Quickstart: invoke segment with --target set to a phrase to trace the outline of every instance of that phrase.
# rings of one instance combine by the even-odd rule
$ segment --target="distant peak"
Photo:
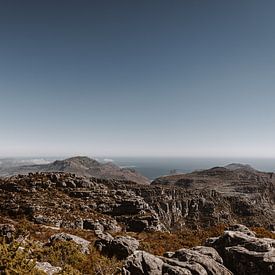
[[[251,166],[247,164],[236,163],[232,163],[225,166],[225,168],[229,170],[237,170],[241,169],[251,171],[255,171],[255,169]]]
[[[88,160],[92,160],[92,159],[86,156],[73,156],[75,157],[71,157],[64,160],[70,161],[79,160],[85,160],[83,161]]]

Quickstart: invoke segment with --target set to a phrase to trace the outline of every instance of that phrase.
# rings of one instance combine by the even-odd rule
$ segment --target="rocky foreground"
[[[270,275],[274,274],[275,268],[275,240],[268,238],[257,238],[254,232],[250,231],[247,227],[238,224],[227,228],[221,236],[207,239],[203,245],[187,248],[182,248],[175,251],[167,251],[161,256],[157,256],[140,249],[140,241],[132,237],[125,235],[112,236],[99,230],[96,231],[97,239],[94,243],[81,237],[64,232],[51,235],[46,242],[36,242],[36,247],[29,245],[30,241],[26,238],[18,242],[20,246],[20,251],[14,249],[14,240],[10,241],[16,230],[11,224],[0,224],[0,235],[4,236],[8,244],[0,246],[1,253],[0,260],[1,265],[0,269],[2,274],[9,274],[12,269],[17,274],[95,274],[152,275],[171,274],[186,275],[196,274],[229,275],[233,274],[246,275],[256,274],[263,275]],[[68,265],[56,266],[51,263],[58,263],[61,264],[67,259],[70,264],[72,261],[71,256],[75,257],[74,261],[92,261],[103,260],[93,255],[90,259],[85,256],[92,253],[94,247],[102,254],[109,258],[113,257],[121,261],[119,265],[115,265],[106,270],[106,266],[98,266],[88,271],[80,271],[71,267],[68,270]],[[56,255],[53,258],[49,256],[49,252]],[[7,264],[7,259],[16,264]],[[55,260],[62,255],[62,261]],[[72,245],[68,251],[69,244]],[[45,258],[52,262],[45,261]],[[79,259],[81,254],[84,256]],[[67,252],[72,255],[66,255]],[[11,250],[8,246],[12,246]]]
[[[83,176],[69,172],[37,172],[0,178],[0,235],[5,236],[6,243],[1,246],[1,255],[7,255],[0,261],[0,273],[7,274],[7,263],[13,263],[11,268],[22,268],[15,274],[38,274],[37,272],[68,274],[169,274],[275,274],[274,236],[275,222],[275,176],[271,173],[260,172],[248,167],[232,165],[226,168],[221,167],[185,174],[161,177],[149,184],[140,183],[118,178]],[[19,253],[27,252],[21,260],[7,260],[9,253],[21,246]],[[253,227],[257,235],[246,227]]]
[[[205,274],[222,274],[226,275],[233,274],[263,274],[267,275],[275,274],[275,240],[266,238],[256,238],[254,233],[246,227],[242,225],[236,225],[228,228],[221,236],[207,240],[204,246],[197,246],[190,249],[183,248],[173,252],[167,252],[162,256],[155,256],[144,251],[136,251],[126,259],[123,269],[123,274],[135,274],[139,275],[146,274]]]

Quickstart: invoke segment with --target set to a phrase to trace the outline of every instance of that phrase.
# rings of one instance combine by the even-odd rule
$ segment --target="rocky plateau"
[[[81,240],[65,230],[78,230],[95,234],[96,240],[93,245],[101,253],[107,257],[115,257],[124,263],[120,273],[125,274],[269,274],[275,274],[275,242],[270,238],[260,238],[247,227],[260,227],[271,232],[275,230],[275,177],[273,173],[260,172],[249,166],[233,164],[226,167],[217,167],[185,174],[178,174],[159,177],[149,184],[147,179],[134,171],[121,169],[112,164],[104,165],[85,157],[77,157],[62,161],[57,161],[50,164],[37,165],[30,167],[15,167],[10,177],[2,169],[2,175],[6,175],[0,178],[0,235],[10,238],[22,220],[37,226],[44,227],[60,232],[49,238],[48,245],[56,241],[75,241],[82,247],[82,253],[89,253],[91,241]],[[140,248],[139,234],[149,234],[161,233],[179,235],[185,230],[193,231],[216,227],[221,225],[228,228],[223,233],[195,247],[184,247],[158,256]],[[58,272],[64,267],[50,267],[47,262],[44,268]],[[37,264],[42,268],[44,264]]]

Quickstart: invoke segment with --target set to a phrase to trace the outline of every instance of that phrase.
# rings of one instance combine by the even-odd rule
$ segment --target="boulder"
[[[253,237],[254,233],[250,234],[247,230],[243,230],[243,226],[239,229],[245,232],[233,231],[225,231],[224,234],[217,238],[208,239],[206,243],[216,249],[222,257],[224,262],[224,265],[236,274],[243,275],[257,274],[260,275],[268,275],[275,274],[275,240],[266,238],[259,238]]]
[[[105,234],[104,237],[103,237],[95,242],[95,246],[103,253],[106,255],[110,256],[114,256],[119,259],[124,259],[126,258],[137,250],[139,246],[139,241],[134,238],[127,236],[118,236],[114,238],[110,237],[111,236]]]
[[[0,224],[0,236],[4,236],[9,239],[11,239],[13,236],[15,232],[16,231],[14,226],[11,224]]]
[[[170,255],[164,254],[170,257],[169,258],[175,259],[181,262],[190,263],[194,263],[194,262],[199,264],[204,268],[207,273],[205,274],[213,274],[228,275],[232,273],[220,263],[221,260],[217,252],[213,250],[209,251],[208,249],[203,247],[200,247],[196,249],[198,250],[192,249],[187,249],[183,248],[179,250],[178,250],[172,254],[168,254]],[[216,257],[218,260],[217,262],[215,259]]]
[[[50,263],[46,262],[36,262],[36,266],[34,267],[40,271],[42,271],[48,275],[51,275],[59,273],[59,272],[63,270],[62,269],[61,267],[56,267],[51,265]]]
[[[190,275],[194,274],[198,275],[232,275],[231,271],[229,270],[220,263],[221,260],[218,254],[214,249],[210,249],[210,250],[206,247],[198,247],[194,249],[181,249],[175,252],[169,252],[165,253],[163,257],[153,255],[149,253],[142,251],[136,251],[130,256],[126,260],[124,265],[122,269],[122,274],[126,275],[135,274],[140,275],[144,274],[155,275],[169,274],[178,275]],[[214,260],[217,259],[218,261]]]
[[[131,274],[140,275],[146,274],[149,275],[155,275],[162,274],[162,268],[164,264],[164,262],[159,258],[151,254],[144,251],[142,251],[136,250],[132,255],[128,257],[122,269],[122,274],[125,275],[133,275]]]
[[[193,247],[192,250],[198,251],[200,253],[207,256],[211,257],[211,258],[219,263],[223,264],[223,261],[221,257],[215,249],[211,247],[201,246],[195,246],[197,247]]]
[[[255,237],[255,233],[250,230],[249,229],[249,228],[244,225],[240,224],[233,224],[235,225],[231,225],[228,227],[227,228],[228,231],[236,231],[244,233],[249,236],[251,236]]]
[[[49,245],[56,241],[72,241],[78,245],[79,245],[80,249],[82,253],[88,254],[90,253],[89,249],[90,241],[88,241],[82,238],[75,235],[70,234],[61,232],[63,233],[59,233],[52,235],[49,239]]]

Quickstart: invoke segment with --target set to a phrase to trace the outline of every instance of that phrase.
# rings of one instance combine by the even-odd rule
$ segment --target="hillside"
[[[36,266],[43,270],[50,265],[56,272],[46,272],[46,274],[56,274],[61,268],[69,274],[140,274],[211,274],[215,275],[250,274],[273,274],[274,266],[275,241],[268,239],[259,239],[243,225],[232,226],[223,233],[223,229],[229,225],[240,223],[258,230],[260,237],[274,237],[275,221],[274,211],[275,185],[273,174],[242,169],[231,170],[221,167],[186,174],[162,177],[157,179],[151,184],[138,184],[128,180],[123,180],[76,176],[76,172],[99,168],[103,171],[101,164],[94,160],[80,157],[45,165],[45,169],[70,170],[75,172],[44,172],[0,178],[0,234],[10,236],[17,230],[19,235],[23,234],[41,246],[37,252],[34,246],[33,257],[39,260]],[[83,248],[90,253],[84,256],[78,252],[80,245],[87,245]],[[20,261],[17,265],[21,270],[18,274],[40,274],[22,271],[23,265]],[[66,271],[68,264],[78,272]],[[16,242],[10,246],[12,258],[13,247],[17,245]],[[6,254],[1,258],[6,262]],[[153,273],[147,271],[157,268]],[[207,238],[220,236],[219,238],[207,239]],[[244,272],[238,274],[241,267]],[[127,257],[126,262],[120,260]],[[72,242],[79,244],[74,247]],[[243,262],[238,260],[241,255]],[[25,255],[27,261],[29,254]],[[213,256],[218,262],[212,260]]]
[[[122,168],[110,162],[108,163],[101,163],[93,159],[86,157],[78,156],[62,160],[58,160],[48,164],[34,165],[27,165],[12,167],[4,167],[0,168],[0,176],[4,177],[9,176],[20,174],[27,174],[31,172],[62,172],[73,173],[79,176],[86,177],[91,177],[105,179],[111,179],[131,181],[132,182],[142,184],[148,184],[150,183],[149,179],[145,177],[136,171],[132,169]]]

